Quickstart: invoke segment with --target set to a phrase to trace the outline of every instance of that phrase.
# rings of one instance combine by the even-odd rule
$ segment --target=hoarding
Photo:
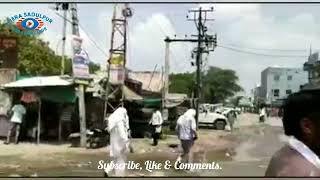
[[[123,64],[124,64],[124,60],[123,55],[113,55],[109,62],[110,64],[110,81],[113,85],[114,84],[120,85],[124,83],[125,75],[124,67]]]
[[[17,41],[17,39],[13,37],[10,37],[0,36],[0,68],[17,68],[18,60]]]
[[[83,50],[81,50],[80,53],[74,55],[73,60],[72,66],[73,72],[73,76],[76,78],[85,78],[85,79],[90,77],[89,68],[89,59],[87,53]]]
[[[89,66],[89,58],[87,53],[81,48],[82,42],[82,38],[78,36],[74,36],[72,46],[73,44],[73,49],[75,53],[73,57],[72,63],[73,77],[82,79],[86,79],[90,77]]]

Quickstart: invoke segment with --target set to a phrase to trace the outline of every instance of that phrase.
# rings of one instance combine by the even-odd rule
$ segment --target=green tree
[[[194,73],[183,73],[181,74],[171,74],[170,77],[170,83],[169,90],[170,92],[179,93],[183,93],[189,95],[187,96],[191,96],[194,89],[195,82],[194,79]]]
[[[202,83],[203,85],[201,89],[202,91],[202,97],[204,102],[211,103],[220,103],[224,102],[228,98],[234,96],[234,94],[242,90],[242,89],[238,83],[238,77],[235,72],[235,71],[227,69],[223,69],[215,67],[210,67],[206,75],[202,75]],[[184,93],[190,96],[195,89],[195,73],[184,73],[180,74],[170,74],[170,86],[169,88],[170,92],[179,93]]]
[[[242,90],[241,86],[237,82],[239,79],[235,72],[235,71],[227,69],[223,69],[216,67],[210,67],[207,74],[203,77],[203,96],[206,101],[210,103],[220,103],[222,102],[229,97],[230,97],[234,96],[236,92],[238,92]]]
[[[19,63],[18,64],[18,69],[21,74],[36,75],[56,75],[60,74],[61,64],[61,59],[62,57],[58,55],[49,47],[49,43],[42,40],[36,36],[27,36],[15,33],[11,29],[10,25],[6,24],[2,21],[0,24],[0,35],[4,35],[17,38],[18,58]],[[65,73],[71,75],[72,71],[72,63],[70,58],[66,57],[65,64]],[[98,65],[90,61],[89,68],[91,73],[92,73],[99,69]]]

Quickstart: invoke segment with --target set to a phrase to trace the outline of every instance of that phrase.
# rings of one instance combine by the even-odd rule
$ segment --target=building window
[[[287,78],[287,80],[292,80],[292,76],[290,74]]]
[[[287,89],[289,90],[286,90],[286,94],[288,95],[292,94],[292,90],[291,89]]]
[[[275,81],[279,81],[280,77],[279,75],[275,75],[274,78]]]
[[[279,97],[280,90],[278,89],[274,89],[273,92],[273,96],[275,97]]]

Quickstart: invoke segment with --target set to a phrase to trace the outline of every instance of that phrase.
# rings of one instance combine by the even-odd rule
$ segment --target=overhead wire
[[[187,54],[187,52],[182,54],[184,54],[186,56],[183,58],[187,60],[191,58],[188,56],[192,50],[191,51],[190,47],[188,47],[186,43],[180,43],[186,48],[184,50],[189,52]],[[172,18],[171,19],[171,15],[172,14],[168,13],[166,14],[169,20],[172,24],[175,28],[175,24]],[[183,63],[184,67],[184,69],[188,69],[186,68],[185,68],[187,63]]]
[[[85,34],[86,34],[89,39],[98,50],[102,53],[107,56],[108,55],[96,42],[86,30],[79,21],[78,23],[79,27],[80,27]],[[64,19],[65,19],[65,17],[64,17],[60,14],[56,12],[55,14]],[[66,18],[67,23],[68,22],[72,24],[73,23],[70,19]]]
[[[159,27],[160,30],[164,36],[168,36],[168,33],[165,32],[163,28],[158,21],[154,21]],[[180,60],[179,59],[174,51],[171,50],[173,49],[169,49],[170,54],[174,56],[174,59]],[[182,67],[182,64],[180,63],[176,63],[176,61],[173,61],[173,63],[179,67],[180,67],[184,69],[185,68],[184,66]],[[136,17],[141,20],[141,19],[140,17],[136,15],[135,17]],[[184,57],[181,58],[184,59]]]
[[[281,57],[285,58],[300,57],[306,58],[308,56],[306,55],[284,55],[276,54],[278,55],[265,53],[260,53],[252,51],[242,50],[245,49],[259,50],[266,51],[283,51],[294,52],[292,51],[301,52],[305,52],[308,50],[306,49],[283,49],[269,48],[271,49],[265,48],[260,48],[246,47],[232,43],[219,43],[217,46],[231,51],[248,54],[260,56],[273,57]],[[91,36],[81,23],[79,23],[79,26],[88,37],[95,47],[105,55],[107,56],[108,55],[97,43]],[[162,25],[157,21],[155,21],[157,25],[158,25],[161,32],[166,36],[169,35],[163,29]],[[177,59],[176,53],[169,49],[169,52]],[[55,14],[64,19],[64,17],[60,14],[56,12]],[[171,23],[174,24],[170,15],[168,17]],[[72,21],[66,18],[67,22],[72,23]],[[187,45],[183,43],[185,47]],[[183,57],[184,60],[187,57]],[[187,49],[189,48],[188,46]]]
[[[268,54],[260,53],[249,51],[244,50],[231,47],[230,47],[223,45],[219,45],[218,43],[217,47],[219,47],[233,51],[247,54],[262,56],[271,57],[285,57],[290,58],[294,57],[299,58],[297,57],[301,58],[303,57],[305,58],[309,56],[303,55],[282,55]]]
[[[240,44],[242,43],[235,43],[235,41],[230,41],[230,40],[226,38],[222,38],[222,42],[224,42],[223,44],[236,47],[246,49],[258,50],[265,51],[278,51],[295,52],[293,51],[300,52],[305,52],[310,50],[307,49],[286,49],[270,48],[263,48],[249,47],[241,45]],[[221,37],[218,37],[218,39],[221,39]],[[226,41],[228,42],[232,42],[230,43],[226,43]]]

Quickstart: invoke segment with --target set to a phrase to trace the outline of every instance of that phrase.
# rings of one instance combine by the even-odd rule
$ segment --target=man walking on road
[[[259,121],[260,123],[265,122],[267,114],[266,111],[264,103],[263,106],[262,104],[260,109],[259,116]]]
[[[158,110],[154,112],[151,119],[149,123],[152,126],[153,146],[157,146],[158,144],[158,140],[160,137],[161,130],[163,121],[162,116],[159,110]]]
[[[191,149],[193,145],[195,140],[197,139],[196,124],[195,118],[196,112],[194,109],[189,109],[188,111],[181,116],[179,118],[177,121],[176,131],[179,139],[181,142],[181,144],[183,151],[182,155],[178,157],[177,161],[181,162],[182,158],[183,159],[188,163],[190,162],[189,155]]]
[[[320,109],[319,111],[320,103],[320,92],[301,92],[290,95],[285,104],[283,110],[283,125],[285,133],[289,138],[288,144],[278,151],[272,158],[266,172],[266,176],[270,176],[274,177],[281,176],[297,176],[301,177],[314,176],[320,176],[320,161],[319,157],[320,153]]]
[[[5,143],[5,144],[9,144],[10,143],[10,139],[13,131],[15,131],[15,144],[18,144],[19,137],[20,131],[20,127],[22,123],[23,117],[26,113],[26,109],[23,102],[20,102],[20,103],[13,106],[11,110],[10,114],[12,114],[11,119],[11,127],[8,132],[7,139]]]
[[[126,156],[130,149],[129,132],[130,134],[129,127],[129,120],[126,109],[121,107],[116,110],[116,111],[112,113],[108,119],[108,125],[107,129],[110,135],[110,157],[115,164],[123,165],[124,164],[126,160]],[[116,176],[124,176],[125,171],[124,167],[121,166],[121,168],[116,168],[115,171]],[[111,171],[113,171],[114,170],[110,168],[106,168],[104,176],[107,177]]]

